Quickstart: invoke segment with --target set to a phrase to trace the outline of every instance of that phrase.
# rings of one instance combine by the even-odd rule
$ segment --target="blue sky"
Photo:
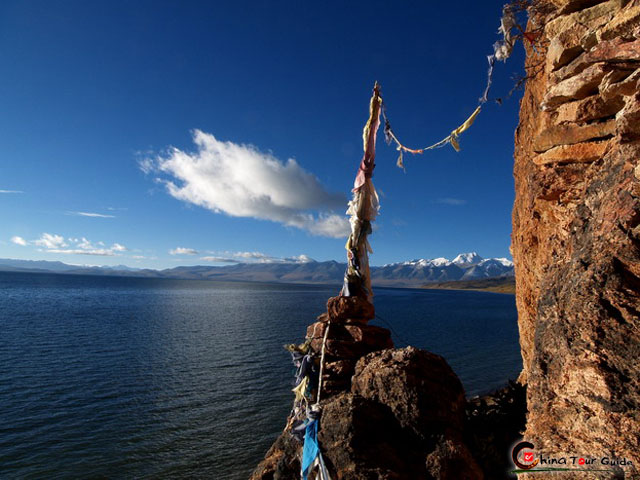
[[[319,260],[344,260],[343,218],[347,199],[362,153],[362,131],[374,80],[379,81],[395,133],[409,146],[425,146],[442,139],[472,112],[485,85],[488,55],[496,41],[502,2],[318,2],[8,1],[0,5],[0,111],[0,258],[59,260],[69,263],[161,268],[234,259],[253,261],[306,256]],[[475,250],[485,257],[508,257],[513,188],[512,159],[519,93],[501,105],[489,101],[471,129],[461,136],[462,151],[456,154],[450,146],[418,156],[405,156],[406,173],[396,167],[396,151],[379,136],[374,182],[381,196],[381,210],[371,242],[374,250],[370,263],[377,265],[416,258],[452,257],[461,252]],[[520,44],[507,64],[497,64],[490,98],[506,96],[513,85],[513,75],[522,72],[523,54]]]

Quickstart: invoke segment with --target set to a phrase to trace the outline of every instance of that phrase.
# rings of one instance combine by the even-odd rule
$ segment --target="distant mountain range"
[[[296,262],[246,263],[224,266],[183,266],[161,270],[131,268],[124,265],[96,267],[75,266],[59,262],[0,259],[0,271],[14,271],[90,275],[213,280],[321,284],[342,284],[346,264],[333,261],[318,262],[308,259]],[[417,287],[431,283],[483,279],[510,276],[514,274],[513,263],[505,258],[484,259],[474,252],[457,255],[452,261],[444,258],[421,259],[370,268],[373,286],[408,287]]]

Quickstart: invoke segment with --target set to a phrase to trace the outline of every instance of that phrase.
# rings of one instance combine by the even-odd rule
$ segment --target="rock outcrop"
[[[631,459],[637,468],[640,462],[640,380],[638,369],[640,346],[640,1],[554,0],[530,19],[529,29],[543,31],[537,51],[529,51],[526,68],[530,76],[521,105],[520,122],[516,134],[515,167],[516,199],[513,212],[512,250],[516,271],[516,295],[524,369],[519,380],[527,384],[528,412],[526,436],[540,452],[550,455],[604,456]],[[638,471],[625,467],[617,473],[631,479]],[[597,478],[609,478],[605,472]]]
[[[389,479],[429,479],[474,480],[483,478],[483,474],[464,442],[463,435],[466,401],[461,383],[442,357],[411,347],[403,349],[385,350],[368,354],[357,362],[350,389],[322,401],[322,413],[318,438],[324,458],[332,478],[342,480]],[[252,480],[281,479],[298,479],[300,474],[300,461],[298,456],[301,444],[286,430],[273,445],[252,476]]]
[[[312,355],[319,356],[324,348],[324,364],[322,376],[321,409],[318,439],[325,462],[332,478],[340,480],[389,479],[483,479],[483,474],[464,443],[463,435],[466,403],[463,387],[457,377],[442,357],[411,347],[394,351],[389,330],[366,324],[376,315],[373,305],[364,298],[339,296],[328,299],[327,312],[318,317],[318,321],[308,327],[306,339]],[[302,443],[291,433],[292,417],[285,429],[253,473],[252,480],[291,480],[300,478],[300,454]]]
[[[311,341],[311,349],[317,353],[321,354],[325,333],[327,333],[325,348],[325,361],[322,382],[322,395],[331,395],[348,390],[351,385],[351,378],[354,373],[356,362],[365,355],[372,352],[393,347],[390,333],[387,329],[366,324],[375,317],[375,310],[372,304],[364,298],[355,296],[351,297],[336,296],[329,299],[327,303],[327,312],[319,316],[317,322],[309,326],[307,330],[306,338]]]

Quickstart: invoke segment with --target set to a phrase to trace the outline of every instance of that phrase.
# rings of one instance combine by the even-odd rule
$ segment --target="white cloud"
[[[79,238],[68,238],[66,242],[63,236],[54,234],[43,233],[40,238],[31,242],[33,244],[39,246],[44,247],[43,251],[49,253],[72,254],[81,255],[104,256],[118,256],[127,249],[123,244],[115,243],[108,247],[102,242],[94,244],[85,237]]]
[[[201,257],[200,260],[201,260],[214,263],[240,263],[240,261],[236,259],[222,257],[208,256],[204,256],[206,257]]]
[[[446,198],[438,198],[435,202],[435,203],[454,206],[461,206],[467,204],[466,200],[457,198],[444,197]]]
[[[221,212],[236,217],[248,217],[272,221],[305,230],[314,235],[333,237],[345,237],[350,231],[346,216],[333,213],[345,209],[347,200],[345,195],[327,192],[314,175],[306,171],[293,159],[282,162],[271,154],[262,152],[252,146],[219,141],[212,135],[195,129],[193,138],[198,150],[189,154],[173,147],[165,156],[159,156],[154,159],[146,158],[140,162],[140,168],[146,173],[158,172],[169,177],[159,179],[174,198],[206,208],[217,213]]]
[[[11,238],[11,242],[13,242],[13,243],[21,246],[25,246],[27,245],[27,241],[23,238],[19,236],[14,236]]]
[[[169,250],[169,254],[172,255],[196,255],[199,253],[197,250],[190,248],[181,247],[177,247],[177,248]]]
[[[231,253],[232,256],[237,258],[241,258],[247,260],[263,260],[271,258],[273,258],[261,252],[234,252],[236,253]]]
[[[20,194],[24,193],[23,191],[15,190],[6,190],[0,189],[0,194]]]
[[[220,252],[214,256],[209,256],[201,257],[200,260],[215,263],[305,263],[316,262],[310,257],[303,254],[297,256],[287,257],[276,257],[265,254],[261,252],[230,252]]]
[[[81,216],[85,217],[104,218],[115,218],[115,216],[113,215],[103,214],[90,212],[72,211],[66,213],[69,215]]]
[[[285,258],[285,260],[288,260],[294,263],[310,263],[315,262],[315,260],[308,256],[304,254],[302,254],[297,256]]]
[[[48,249],[54,249],[68,246],[65,242],[64,237],[55,234],[43,233],[40,238],[32,242],[36,245],[44,247]]]

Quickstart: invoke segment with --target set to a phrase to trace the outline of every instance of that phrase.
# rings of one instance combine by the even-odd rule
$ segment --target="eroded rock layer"
[[[542,32],[536,51],[528,51],[527,72],[530,76],[521,105],[520,122],[516,134],[515,167],[516,199],[513,214],[512,252],[515,264],[520,337],[524,367],[520,380],[527,383],[528,414],[526,436],[541,451],[549,455],[566,455],[624,457],[640,465],[640,381],[638,373],[640,350],[640,1],[553,0],[537,10],[530,20],[529,29]],[[617,475],[633,478],[632,468],[619,468]],[[605,471],[597,478],[610,478]]]

